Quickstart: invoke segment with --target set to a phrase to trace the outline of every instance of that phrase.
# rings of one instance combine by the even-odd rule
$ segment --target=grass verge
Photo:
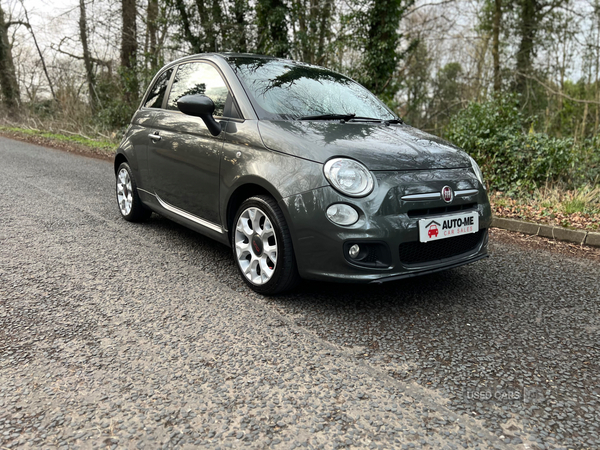
[[[592,231],[598,231],[600,227],[600,186],[587,186],[574,190],[566,190],[556,187],[539,189],[531,193],[522,193],[517,195],[509,196],[501,192],[491,192],[490,199],[494,213],[498,217],[521,219],[537,223],[546,223],[552,225]]]
[[[113,158],[118,144],[116,141],[103,138],[93,138],[76,133],[65,134],[29,128],[25,128],[12,126],[0,126],[0,135],[10,138],[59,149],[81,154],[85,154],[104,159],[109,159]]]

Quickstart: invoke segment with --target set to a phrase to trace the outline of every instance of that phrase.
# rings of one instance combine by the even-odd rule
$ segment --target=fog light
[[[358,257],[360,252],[360,248],[359,245],[355,244],[351,246],[348,251],[350,257],[354,259]]]
[[[353,224],[357,222],[359,217],[358,213],[352,206],[345,204],[334,204],[329,206],[327,210],[327,215],[330,220],[336,224],[344,226],[348,226]]]

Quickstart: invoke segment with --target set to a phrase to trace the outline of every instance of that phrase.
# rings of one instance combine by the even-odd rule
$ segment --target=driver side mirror
[[[216,121],[213,116],[215,106],[213,101],[209,97],[198,94],[186,95],[177,100],[178,109],[185,114],[188,115],[200,117],[206,125],[210,133],[214,136],[218,136],[222,130],[221,124]]]

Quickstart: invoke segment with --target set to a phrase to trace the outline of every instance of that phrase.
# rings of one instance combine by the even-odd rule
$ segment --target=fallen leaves
[[[587,207],[593,212],[577,212],[569,213],[565,212],[565,201],[561,199],[560,195],[545,196],[539,195],[532,198],[526,197],[511,198],[500,193],[495,192],[490,195],[490,200],[494,214],[499,217],[519,219],[537,223],[542,223],[556,226],[560,226],[591,231],[596,231],[600,229],[600,204],[592,204]]]

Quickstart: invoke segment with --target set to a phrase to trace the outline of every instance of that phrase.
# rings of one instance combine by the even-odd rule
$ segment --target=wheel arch
[[[114,164],[114,170],[115,174],[116,174],[120,165],[124,162],[128,162],[128,160],[126,156],[122,153],[118,153],[115,155]]]
[[[275,194],[276,191],[273,188],[269,189],[263,185],[254,181],[250,181],[236,187],[229,197],[226,208],[225,223],[228,231],[229,241],[231,241],[231,234],[236,213],[242,203],[249,198],[258,195],[268,195],[274,198],[279,204],[282,197]]]

